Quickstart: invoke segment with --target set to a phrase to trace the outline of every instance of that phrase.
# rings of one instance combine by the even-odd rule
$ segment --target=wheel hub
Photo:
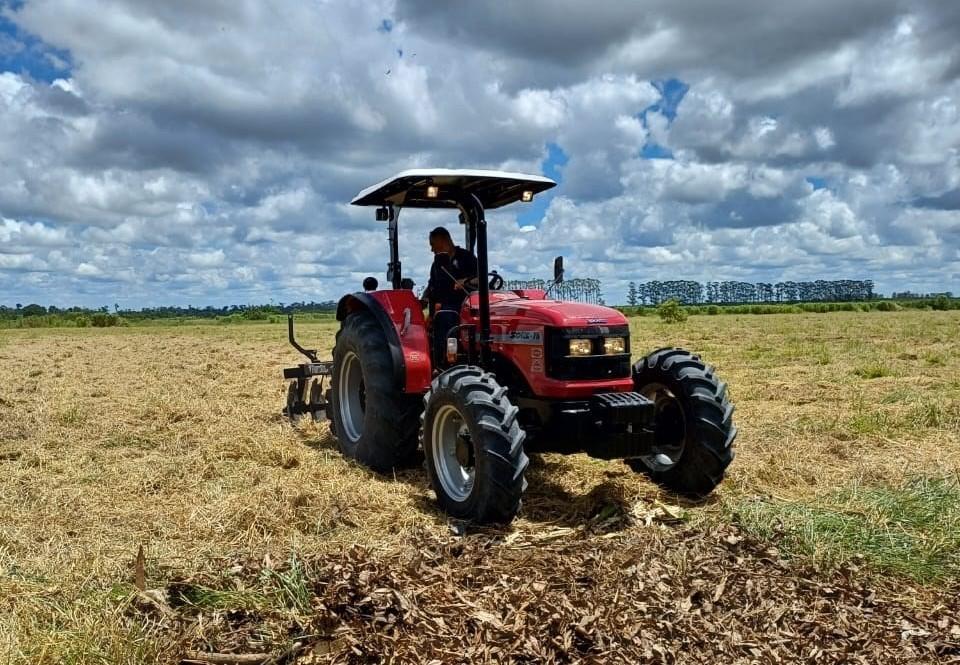
[[[660,384],[650,384],[640,392],[655,403],[655,423],[654,444],[649,454],[642,457],[645,463],[654,471],[665,471],[678,463],[684,451],[686,436],[686,419],[682,404],[670,389]]]
[[[464,467],[474,467],[473,454],[473,447],[472,442],[468,428],[464,425],[460,429],[457,436],[456,445],[456,458],[459,464]]]
[[[447,404],[440,407],[435,415],[430,442],[434,469],[445,492],[456,501],[465,501],[471,494],[475,478],[475,456],[472,438],[468,427],[462,415],[455,406]]]

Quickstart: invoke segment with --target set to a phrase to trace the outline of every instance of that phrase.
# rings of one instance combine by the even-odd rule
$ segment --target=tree
[[[638,294],[637,287],[635,282],[631,281],[628,286],[627,304],[631,306],[636,306],[638,303]]]
[[[668,323],[684,322],[687,318],[687,313],[680,305],[678,301],[674,299],[670,299],[660,304],[657,308],[657,312],[661,319]]]
[[[26,317],[43,315],[47,314],[47,309],[43,306],[37,304],[31,303],[20,309],[20,314]]]

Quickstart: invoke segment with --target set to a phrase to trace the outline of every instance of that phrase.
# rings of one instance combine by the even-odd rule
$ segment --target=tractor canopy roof
[[[529,201],[536,194],[557,185],[553,180],[541,176],[490,170],[413,169],[403,171],[392,177],[363,190],[350,202],[354,205],[365,206],[380,206],[391,205],[405,207],[432,208],[458,208],[457,199],[468,194],[475,195],[485,209],[493,209],[518,201]]]

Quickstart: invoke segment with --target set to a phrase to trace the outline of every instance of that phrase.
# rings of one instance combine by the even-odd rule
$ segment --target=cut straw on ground
[[[626,654],[667,662],[710,661],[719,644],[734,644],[690,618],[659,627],[654,616],[671,603],[686,606],[699,561],[718,561],[717,538],[741,537],[753,544],[718,567],[709,599],[724,578],[784,561],[783,584],[762,595],[767,577],[727,578],[724,589],[754,579],[755,591],[736,591],[741,614],[728,608],[742,644],[771,643],[786,658],[838,660],[842,652],[805,653],[771,642],[826,635],[838,598],[822,588],[840,589],[850,607],[870,575],[893,581],[875,586],[887,613],[858,613],[841,627],[847,646],[904,644],[894,658],[950,662],[954,628],[924,623],[949,604],[942,592],[957,580],[949,552],[952,523],[923,517],[935,506],[941,516],[955,515],[955,495],[934,491],[960,470],[960,312],[916,312],[700,317],[672,326],[647,317],[630,320],[634,356],[671,344],[699,351],[729,384],[740,432],[736,459],[719,491],[703,505],[684,505],[620,463],[553,454],[534,455],[522,512],[510,531],[473,533],[458,547],[448,519],[437,510],[422,468],[380,477],[342,458],[324,423],[292,427],[279,416],[284,394],[279,370],[300,361],[282,325],[0,331],[0,654],[0,661],[14,663],[177,662],[187,651],[279,654],[300,637],[309,645],[294,657],[349,661],[393,644],[400,655],[441,634],[422,651],[445,663],[463,656],[447,654],[455,637],[472,645],[487,633],[522,661],[559,640],[568,661]],[[406,568],[425,548],[447,553],[433,563],[448,572],[454,586],[423,596],[429,616],[449,623],[447,633],[400,608],[394,643],[378,633],[377,616],[336,611],[339,623],[313,629],[328,603],[364,600],[337,592],[332,565],[373,575],[403,595],[419,578]],[[781,637],[749,617],[754,604],[775,617],[780,608],[814,623],[793,623]],[[299,334],[308,346],[330,350],[335,324],[305,325]],[[512,628],[523,612],[543,623],[528,645],[526,628],[500,634],[496,622]],[[507,616],[493,599],[509,598],[514,584],[525,589],[513,599],[519,614]],[[631,605],[665,584],[647,615]],[[552,623],[535,606],[547,594],[560,618]],[[570,615],[562,603],[578,608],[583,599],[593,605],[585,616]],[[642,590],[617,572],[624,566],[645,582]],[[746,646],[734,653],[745,659],[765,659]],[[640,646],[623,632],[638,623]],[[470,620],[463,609],[475,606],[484,613]],[[831,524],[847,525],[837,541]],[[370,608],[388,602],[371,595]]]

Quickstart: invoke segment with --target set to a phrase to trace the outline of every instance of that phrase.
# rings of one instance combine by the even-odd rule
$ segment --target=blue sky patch
[[[71,74],[71,60],[68,52],[51,47],[35,36],[21,29],[0,12],[0,71],[8,71],[28,76],[36,80],[49,83],[58,78],[69,78]],[[18,2],[8,5],[9,9],[17,10],[23,4]]]
[[[561,168],[568,163],[569,158],[560,146],[552,142],[547,144],[548,155],[542,163],[542,171],[543,175],[558,182],[562,182],[562,173]]]
[[[828,187],[827,181],[825,178],[817,176],[809,176],[805,178],[808,183],[812,185],[814,190],[824,189]]]
[[[646,110],[653,110],[662,113],[671,122],[675,119],[678,106],[686,94],[689,90],[689,85],[678,79],[672,78],[651,82],[661,95],[661,100],[650,107]]]
[[[657,144],[648,142],[643,147],[641,151],[641,156],[645,159],[673,159],[673,155],[672,151]]]
[[[643,110],[639,115],[644,127],[648,129],[647,113],[658,113],[667,118],[668,124],[672,123],[676,116],[678,106],[689,89],[689,85],[676,78],[650,81],[661,95],[660,99]],[[648,142],[642,148],[640,156],[645,159],[673,159],[673,155],[670,150],[658,144]]]

